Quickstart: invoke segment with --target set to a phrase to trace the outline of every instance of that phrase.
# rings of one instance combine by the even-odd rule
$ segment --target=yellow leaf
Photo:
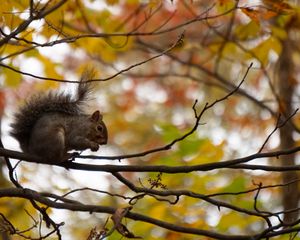
[[[59,87],[59,83],[58,82],[50,81],[40,81],[38,82],[37,82],[35,86],[37,91],[47,91],[51,89],[55,89]]]
[[[19,16],[23,9],[18,8],[18,4],[14,1],[1,1],[0,8],[1,17],[0,24],[1,27],[6,26],[8,26],[10,30],[11,31],[12,31],[20,25],[24,20],[19,17]],[[3,31],[9,33],[7,32],[9,31],[5,30]]]
[[[219,0],[219,4],[222,6],[232,2],[231,0]]]
[[[224,146],[224,142],[216,146],[212,144],[213,143],[209,141],[205,141],[205,142],[201,147],[199,150],[199,154],[189,161],[190,164],[196,164],[212,162],[216,162],[222,160],[222,159],[224,155],[223,146]]]
[[[269,54],[271,49],[279,55],[281,52],[282,47],[279,41],[275,38],[271,36],[271,37],[262,42],[254,48],[252,50],[253,53],[256,57],[261,63],[261,64],[265,66],[268,63],[269,59]]]
[[[261,27],[259,23],[260,22],[255,21],[251,21],[245,25],[241,25],[237,26],[235,32],[236,30],[236,35],[239,39],[244,40],[258,36],[259,32],[260,34]]]
[[[271,29],[273,36],[274,36],[282,40],[286,39],[287,37],[287,33],[285,29],[283,28],[278,27],[274,26],[272,26]]]
[[[21,74],[18,73],[7,68],[2,67],[2,72],[5,78],[5,85],[11,87],[15,87],[19,85],[21,81]],[[19,68],[10,64],[9,65],[9,66],[14,68],[18,70],[19,70]]]
[[[238,49],[236,44],[231,42],[227,42],[224,47],[223,50],[223,56],[226,56],[234,54],[234,55],[236,54]]]
[[[101,57],[104,61],[109,62],[114,62],[112,61],[116,60],[116,55],[115,50],[110,47],[103,39],[95,38],[91,38],[87,39],[82,39],[77,42],[77,44],[80,43],[84,49],[90,54]]]
[[[148,7],[153,8],[155,8],[159,6],[159,4],[160,6],[162,1],[160,0],[150,0],[148,4]]]
[[[52,61],[49,59],[41,55],[40,55],[38,59],[39,60],[43,63],[44,67],[44,71],[47,77],[48,76],[52,78],[61,79],[63,79],[63,77],[59,74],[57,72],[55,68],[56,68],[56,64]]]
[[[160,204],[158,206],[158,204],[154,206],[150,209],[149,213],[150,212],[149,216],[150,215],[151,216],[155,216],[155,218],[159,219],[163,219],[165,217],[166,207]]]
[[[35,30],[31,28],[27,28],[26,31],[21,32],[20,37],[24,39],[25,39],[30,42],[33,41],[33,37],[32,35]]]
[[[109,5],[113,5],[119,3],[119,0],[106,0],[106,3]]]

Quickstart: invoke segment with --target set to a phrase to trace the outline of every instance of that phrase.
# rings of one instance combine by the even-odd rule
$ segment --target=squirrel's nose
[[[98,144],[103,145],[107,144],[107,137],[104,137],[103,136],[99,137],[100,142],[99,140],[100,143]]]

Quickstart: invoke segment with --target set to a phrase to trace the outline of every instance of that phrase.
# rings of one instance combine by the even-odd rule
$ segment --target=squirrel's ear
[[[99,110],[98,110],[94,112],[91,117],[91,120],[97,122],[100,120],[102,120],[102,115],[101,115]]]

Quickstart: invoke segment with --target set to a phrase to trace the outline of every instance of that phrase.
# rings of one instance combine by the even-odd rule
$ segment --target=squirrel
[[[100,145],[107,144],[108,135],[106,126],[102,119],[102,116],[98,110],[89,115],[83,109],[87,102],[91,89],[91,83],[87,80],[92,78],[93,74],[91,71],[85,71],[82,75],[77,87],[76,98],[69,94],[65,94],[51,91],[46,94],[38,94],[34,95],[16,112],[10,133],[19,143],[22,151],[30,154],[40,159],[38,163],[59,164],[68,160],[75,155],[67,152],[71,150],[84,150],[89,149],[92,151],[97,151]]]

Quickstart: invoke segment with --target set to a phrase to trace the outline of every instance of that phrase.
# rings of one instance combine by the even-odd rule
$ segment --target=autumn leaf
[[[265,4],[274,11],[280,13],[287,13],[293,11],[294,11],[290,4],[287,1],[283,0],[263,0],[264,4]]]
[[[272,10],[264,9],[254,10],[256,9],[250,8],[242,8],[242,12],[249,17],[249,18],[257,23],[262,20],[268,20],[278,15],[278,13]]]
[[[299,201],[283,206],[284,199],[291,200],[299,188],[297,169],[297,134],[300,123],[299,113],[291,111],[298,108],[298,73],[300,56],[298,46],[299,25],[298,20],[299,2],[282,0],[247,1],[223,0],[210,1],[114,0],[77,0],[73,1],[59,0],[42,1],[12,0],[0,2],[1,23],[0,44],[2,66],[1,71],[0,112],[3,121],[2,138],[5,155],[20,147],[7,136],[13,112],[17,110],[19,102],[26,102],[27,93],[45,92],[50,89],[74,93],[74,83],[59,84],[60,80],[76,81],[84,68],[94,66],[98,74],[93,83],[93,98],[88,99],[87,112],[100,108],[109,131],[110,144],[93,153],[83,153],[71,164],[80,172],[48,164],[37,164],[12,160],[14,172],[9,172],[4,163],[0,176],[1,194],[0,211],[13,225],[0,219],[0,231],[13,233],[19,229],[24,238],[41,239],[101,239],[139,238],[150,239],[208,239],[215,234],[221,234],[220,239],[237,239],[242,235],[246,239],[289,238],[294,234],[283,236],[266,223],[273,216],[284,216],[276,225],[277,229],[286,229],[297,234],[293,224],[300,221],[297,214],[290,225],[283,218],[296,211]],[[39,212],[31,205],[32,201],[40,205],[55,223],[49,230]],[[292,116],[288,123],[269,135],[275,127],[279,112],[282,118]],[[9,176],[13,175],[26,192],[12,186]],[[183,31],[185,40],[170,51],[165,51],[175,43]],[[262,182],[263,189],[258,189],[250,183]],[[135,213],[129,214],[132,208],[116,207],[133,204]],[[28,195],[30,188],[36,189],[33,195]],[[56,219],[61,219],[66,223],[63,227]],[[276,149],[280,149],[285,155],[279,155]],[[288,183],[283,176],[292,177]],[[13,151],[11,158],[19,156]],[[257,153],[263,146],[263,154]],[[10,237],[21,239],[22,235]],[[64,208],[63,213],[55,208]]]

